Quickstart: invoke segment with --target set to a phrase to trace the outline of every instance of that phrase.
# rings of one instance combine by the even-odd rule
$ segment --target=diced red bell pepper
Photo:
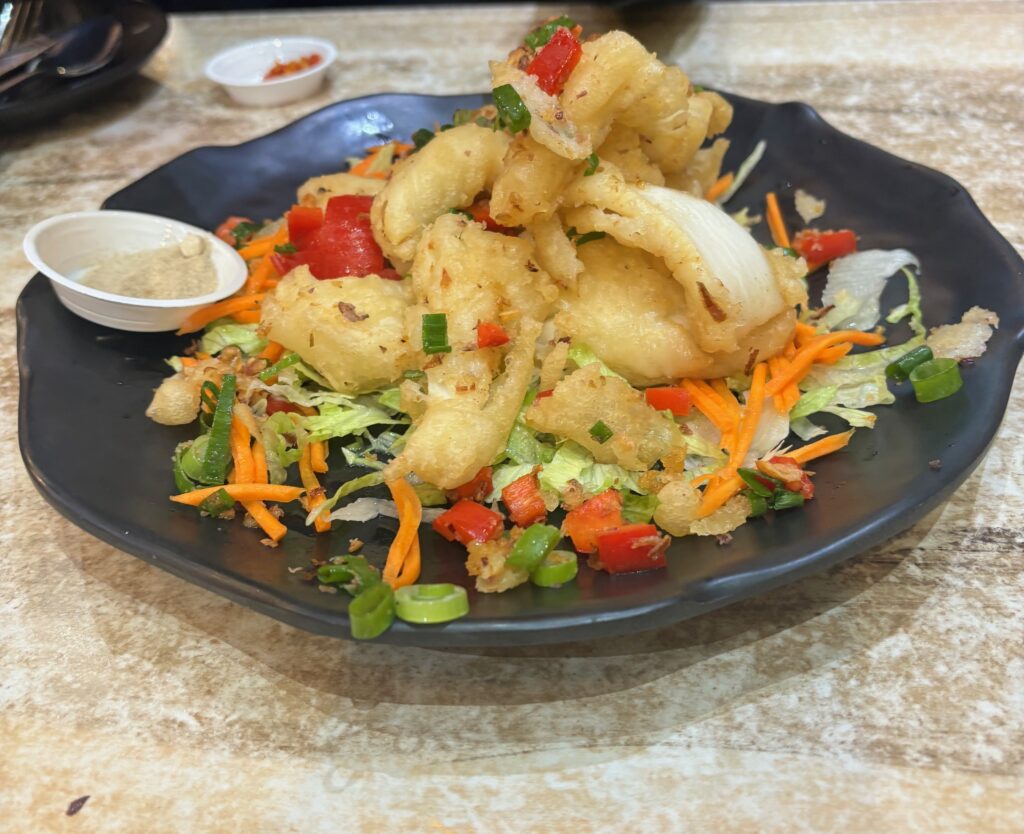
[[[501,325],[491,322],[480,322],[477,326],[477,345],[479,349],[490,347],[495,347],[504,345],[509,342],[509,335]]]
[[[598,549],[598,538],[601,533],[625,525],[622,513],[622,496],[613,488],[594,496],[566,514],[563,526],[564,533],[572,540],[575,550],[581,553],[592,553]]]
[[[230,216],[218,226],[214,233],[216,237],[235,247],[237,241],[233,234],[233,230],[241,223],[252,223],[250,218],[238,216]]]
[[[798,492],[803,496],[805,500],[809,500],[813,498],[815,489],[808,473],[804,471],[797,460],[791,457],[785,456],[774,456],[769,459],[769,463],[791,465],[801,470],[801,478],[784,482],[783,486],[788,490],[792,492]]]
[[[535,76],[539,87],[551,96],[560,94],[566,82],[582,56],[582,47],[570,30],[560,27],[549,41],[537,54],[526,68],[527,74]]]
[[[857,248],[857,239],[855,234],[852,230],[846,229],[833,231],[821,231],[814,229],[804,229],[796,234],[793,239],[793,248],[809,263],[821,264],[855,252]]]
[[[536,394],[534,401],[542,399],[553,396],[553,389],[546,389],[548,390],[541,391]]]
[[[536,474],[531,473],[518,478],[503,489],[501,495],[513,523],[520,527],[524,528],[546,519],[547,511]]]
[[[466,499],[477,501],[483,501],[493,490],[493,484],[492,480],[493,470],[489,465],[482,468],[472,480],[452,490],[448,490],[448,494],[453,500]]]
[[[324,213],[320,208],[300,205],[295,205],[287,212],[286,217],[289,233],[289,242],[298,250],[304,249],[312,240],[324,223]]]
[[[286,412],[302,414],[303,412],[299,406],[283,398],[273,395],[267,397],[266,410],[268,416],[278,412]]]
[[[503,529],[503,519],[501,515],[474,501],[462,499],[432,522],[432,528],[449,541],[457,541],[467,546],[471,543],[491,540],[499,536]]]
[[[664,387],[646,388],[645,393],[646,402],[652,407],[658,410],[670,410],[674,416],[685,416],[690,412],[692,405],[692,400],[688,391],[683,387]]]
[[[297,251],[288,255],[275,254],[272,259],[275,269],[283,275],[300,265],[308,265],[314,277],[321,280],[341,277],[379,274],[386,269],[384,256],[373,236],[369,215],[372,196],[343,195],[329,199],[325,212],[315,208],[296,206],[287,214],[290,240]]]
[[[666,567],[665,551],[670,543],[670,538],[660,534],[656,526],[652,524],[630,524],[602,533],[598,538],[597,559],[589,560],[592,567],[612,573],[628,573]]]

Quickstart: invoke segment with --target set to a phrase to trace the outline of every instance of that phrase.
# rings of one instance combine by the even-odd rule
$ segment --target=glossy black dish
[[[765,192],[800,186],[828,200],[827,226],[857,229],[864,248],[910,248],[921,260],[925,318],[930,325],[954,321],[975,303],[998,312],[1002,321],[984,358],[966,371],[962,393],[926,407],[915,402],[908,386],[898,391],[896,405],[880,408],[877,429],[859,431],[847,451],[816,462],[818,498],[801,510],[746,524],[725,547],[708,537],[675,540],[666,571],[613,577],[583,569],[576,584],[557,590],[524,586],[502,595],[471,594],[471,615],[442,627],[414,627],[398,622],[381,641],[430,646],[506,645],[564,641],[634,631],[682,620],[823,569],[873,546],[911,525],[952,493],[981,460],[1003,417],[1020,354],[1024,318],[1024,262],[991,226],[962,187],[949,178],[843,135],[803,104],[772,105],[730,96],[736,108],[727,167],[733,170],[760,138],[768,141],[766,156],[729,207],[760,206]],[[19,411],[21,449],[27,468],[40,492],[71,521],[102,540],[263,613],[314,632],[348,636],[343,597],[324,594],[287,569],[343,552],[354,535],[367,542],[367,552],[382,559],[397,523],[387,519],[363,525],[337,525],[329,537],[307,534],[297,510],[288,518],[292,530],[278,551],[268,551],[242,523],[217,523],[166,500],[173,490],[169,462],[175,443],[194,434],[193,428],[167,429],[143,416],[151,391],[168,371],[163,358],[182,349],[186,340],[166,334],[130,334],[106,329],[73,316],[60,305],[45,279],[38,275],[24,289],[17,306],[21,395]],[[454,108],[478,106],[484,98],[380,95],[332,105],[274,133],[235,147],[202,147],[181,156],[108,199],[106,207],[154,212],[212,229],[227,215],[277,216],[291,204],[296,187],[309,176],[339,170],[343,159],[386,137],[407,137],[417,128],[447,119]],[[466,582],[463,549],[423,530],[423,581]],[[893,279],[882,309],[905,299],[903,282]],[[330,486],[352,476],[340,468],[330,474]],[[893,344],[906,335],[893,329]]]
[[[27,82],[24,90],[14,88],[0,98],[0,131],[17,130],[59,117],[96,101],[107,91],[139,71],[160,45],[167,33],[167,20],[162,11],[154,5],[143,0],[93,0],[82,5],[82,11],[95,16],[110,15],[123,25],[123,40],[117,54],[108,66],[92,74],[68,81]]]

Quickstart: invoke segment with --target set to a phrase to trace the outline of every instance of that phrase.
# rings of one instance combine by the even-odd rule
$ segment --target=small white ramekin
[[[137,212],[102,210],[59,215],[38,223],[26,234],[23,245],[26,256],[33,266],[49,278],[57,297],[66,308],[85,319],[116,329],[139,332],[157,332],[177,329],[192,313],[209,304],[230,296],[242,287],[247,277],[247,266],[235,249],[208,231],[171,219]],[[78,279],[86,269],[119,252],[137,252],[180,242],[189,235],[198,235],[206,240],[218,277],[217,290],[206,295],[179,299],[147,299],[113,294],[80,284]]]
[[[234,100],[245,105],[263,107],[280,105],[304,98],[316,92],[324,80],[328,68],[336,57],[335,47],[328,41],[316,38],[298,37],[282,37],[247,42],[222,52],[210,60],[205,67],[206,77],[223,87]],[[322,58],[318,64],[306,70],[265,81],[264,76],[278,60],[284,62],[297,60],[311,53],[318,53]]]

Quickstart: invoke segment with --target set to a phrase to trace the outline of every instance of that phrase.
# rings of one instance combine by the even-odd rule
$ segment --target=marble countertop
[[[0,830],[23,832],[523,832],[685,831],[1024,832],[1024,390],[1018,383],[1003,427],[985,463],[948,503],[898,538],[819,576],[664,630],[606,641],[517,650],[429,651],[331,640],[292,629],[197,588],[93,539],[58,516],[32,488],[17,449],[14,302],[31,272],[19,244],[28,226],[58,211],[89,209],[138,176],[195,145],[238,142],[274,129],[335,99],[382,91],[456,93],[485,88],[487,58],[502,53],[534,20],[560,9],[525,5],[179,17],[143,76],[122,87],[110,101],[33,132],[0,139],[0,496]],[[626,27],[698,81],[760,99],[808,101],[838,128],[956,177],[1010,242],[1024,249],[1024,2],[750,2],[658,7],[571,9],[589,28]],[[240,110],[201,77],[204,59],[231,42],[274,33],[313,33],[335,40],[342,54],[326,90],[314,98],[275,110]],[[74,818],[64,814],[70,801],[91,796]]]

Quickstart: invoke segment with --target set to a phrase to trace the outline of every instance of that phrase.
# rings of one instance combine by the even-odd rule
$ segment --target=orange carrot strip
[[[270,364],[276,363],[283,353],[284,349],[283,345],[274,341],[270,341],[259,355],[259,358],[266,359]]]
[[[311,444],[307,444],[299,460],[299,467],[300,477],[307,494],[307,511],[311,511],[325,502],[325,496],[311,465]],[[331,523],[325,515],[319,515],[315,518],[314,527],[318,533],[330,531]]]
[[[247,483],[254,482],[254,467],[251,452],[249,447],[250,441],[250,432],[244,423],[237,415],[233,415],[230,430],[229,440],[231,453],[234,464],[236,481],[240,483]]]
[[[279,542],[287,532],[287,527],[270,512],[262,501],[242,501],[242,505],[253,519],[273,542]]]
[[[711,481],[714,477],[713,473],[706,473],[695,477],[690,481],[691,486],[696,487],[700,485]]]
[[[328,472],[327,456],[328,452],[328,445],[326,441],[318,441],[310,444],[311,467],[313,472],[318,473],[324,473]]]
[[[736,443],[730,453],[729,466],[734,469],[743,465],[745,457],[749,451],[757,429],[763,409],[765,395],[767,372],[767,364],[762,362],[756,365],[753,372],[751,385],[741,421]]]
[[[787,412],[792,410],[801,397],[801,394],[797,383],[792,383],[783,390],[782,395],[785,399]]]
[[[707,383],[701,380],[691,380],[687,379],[682,382],[683,387],[688,391],[695,405],[721,432],[725,433],[735,426],[735,421],[728,412],[726,407]]]
[[[207,306],[190,315],[177,331],[177,335],[181,335],[199,330],[207,324],[219,318],[239,312],[256,308],[263,298],[263,294],[252,294],[241,296],[235,296]]]
[[[800,379],[809,369],[821,352],[834,345],[844,342],[872,346],[884,343],[884,336],[858,331],[839,331],[818,337],[799,350],[783,374],[769,382],[767,392],[768,396],[773,396],[781,391],[788,385]]]
[[[849,442],[854,432],[853,428],[846,432],[828,436],[807,445],[788,452],[786,456],[792,458],[802,464],[844,448]]]
[[[383,573],[383,579],[395,588],[414,583],[418,580],[420,569],[420,557],[418,535],[419,526],[422,519],[422,506],[414,489],[404,478],[388,482],[388,486],[398,509],[399,521],[399,530],[390,547]]]
[[[721,195],[725,193],[732,184],[734,180],[734,175],[731,171],[723,175],[706,191],[704,196],[707,201],[712,202],[718,199]]]
[[[697,513],[697,518],[703,518],[708,516],[718,509],[741,490],[744,483],[740,477],[734,474],[717,483],[710,484],[703,493],[701,503]]]
[[[252,324],[259,323],[261,319],[261,313],[257,310],[250,310],[233,313],[231,317],[235,322],[246,324]]]
[[[275,274],[275,270],[270,255],[265,255],[259,262],[249,275],[245,285],[245,289],[247,293],[255,293],[263,290],[268,280]]]
[[[735,445],[737,437],[736,429],[731,429],[731,430],[724,432],[721,437],[719,444],[720,448],[729,453]]]
[[[850,352],[853,346],[849,343],[843,343],[822,351],[816,360],[817,363],[824,364],[833,364]]]
[[[267,476],[265,454],[261,443],[257,442],[259,453],[259,463],[249,446],[251,436],[246,424],[235,415],[231,423],[230,445],[234,466],[232,481],[239,482],[267,483]],[[287,532],[287,528],[268,510],[261,500],[241,500],[243,507],[272,541],[279,542]]]
[[[249,260],[267,255],[273,251],[275,246],[281,245],[287,242],[288,238],[288,228],[286,224],[282,224],[274,234],[260,238],[250,243],[237,251],[244,259]]]
[[[259,438],[254,438],[254,443],[252,449],[252,454],[254,471],[253,478],[253,483],[269,483],[269,479],[265,448],[262,442]]]
[[[197,506],[204,500],[222,488],[236,501],[263,500],[281,502],[288,502],[296,500],[301,496],[304,490],[300,487],[281,485],[254,483],[236,483],[222,486],[216,486],[206,487],[185,493],[170,496],[170,500],[184,505]]]
[[[797,322],[795,326],[794,335],[794,340],[798,346],[802,346],[814,338],[819,334],[815,328],[802,322]]]
[[[780,211],[777,198],[774,192],[768,192],[765,197],[766,205],[766,217],[773,241],[777,246],[785,248],[791,248],[790,238]]]
[[[198,360],[193,357],[189,357],[181,357],[180,361],[183,367],[192,367],[197,365],[199,360]]]
[[[720,378],[711,381],[710,385],[715,392],[724,404],[729,414],[738,422],[741,415],[741,407],[733,392],[729,388],[725,380]]]
[[[772,379],[781,376],[788,362],[779,355],[768,360],[769,371]],[[778,413],[782,414],[788,412],[789,408],[787,407],[788,399],[785,391],[773,396],[774,405]]]

